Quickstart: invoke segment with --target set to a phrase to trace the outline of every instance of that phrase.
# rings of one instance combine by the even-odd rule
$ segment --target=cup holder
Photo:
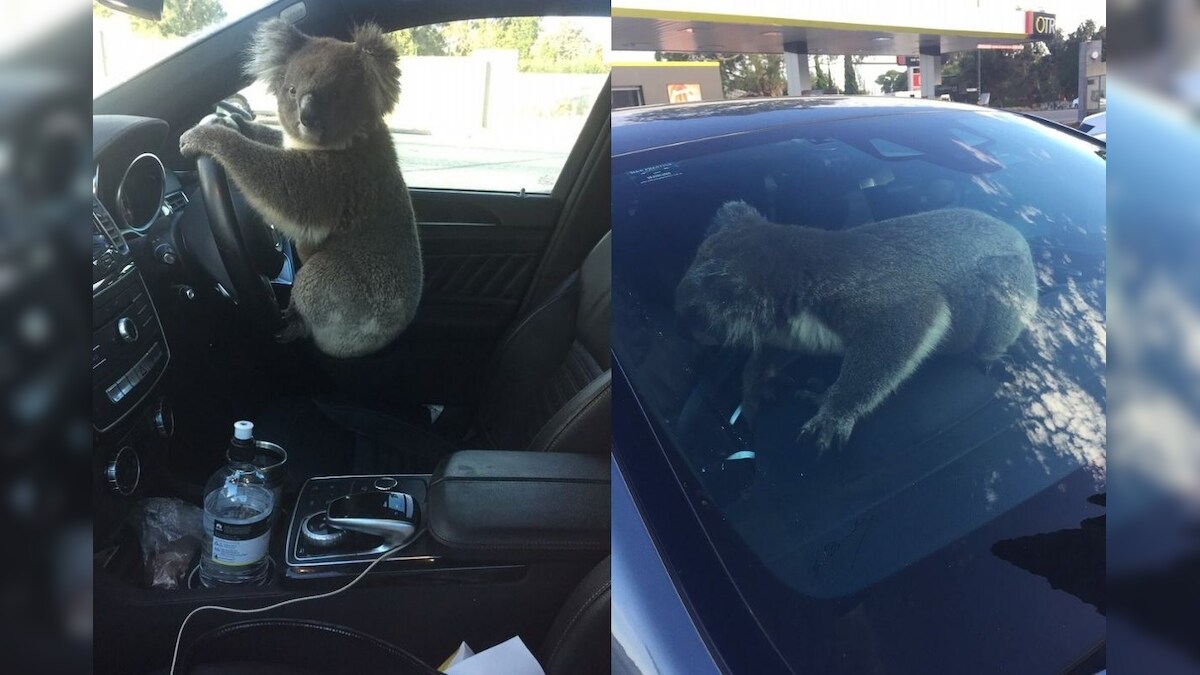
[[[269,586],[275,574],[276,565],[272,556],[268,556],[267,572],[262,579],[255,582],[249,582],[242,584],[225,584],[215,587],[210,587],[206,586],[200,581],[198,572],[199,568],[199,564],[194,565],[188,575],[186,585],[189,590],[211,589],[216,588],[227,589],[231,589],[239,587],[262,587]]]

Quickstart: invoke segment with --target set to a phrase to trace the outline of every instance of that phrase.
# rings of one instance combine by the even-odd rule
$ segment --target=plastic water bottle
[[[275,497],[254,461],[256,452],[252,422],[239,421],[234,424],[234,434],[228,455],[229,463],[210,478],[204,490],[204,538],[201,551],[199,575],[202,583],[209,587],[221,584],[254,583],[264,580],[268,571],[268,554]]]

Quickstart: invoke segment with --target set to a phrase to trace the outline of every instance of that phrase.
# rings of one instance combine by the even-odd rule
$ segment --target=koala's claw
[[[854,420],[841,418],[824,411],[820,411],[806,422],[795,440],[799,442],[806,437],[812,437],[819,456],[832,449],[840,449],[846,444],[853,429]]]
[[[307,324],[299,314],[289,307],[283,313],[283,317],[285,324],[275,336],[275,341],[280,344],[285,344],[306,338],[309,334],[309,329]]]
[[[213,155],[217,149],[222,133],[239,133],[223,125],[201,124],[188,130],[181,135],[179,141],[180,153],[186,158],[194,158],[200,155]]]

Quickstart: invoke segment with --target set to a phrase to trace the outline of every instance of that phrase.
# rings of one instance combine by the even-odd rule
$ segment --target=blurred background
[[[91,438],[85,360],[89,320],[87,207],[90,190],[91,144],[89,66],[90,11],[80,0],[42,2],[3,0],[0,4],[0,479],[0,521],[8,528],[0,546],[0,649],[5,658],[4,672],[90,672],[92,638],[90,487],[89,475]]]
[[[1112,491],[1107,526],[1109,665],[1111,672],[1163,673],[1200,672],[1200,624],[1195,600],[1200,599],[1200,190],[1200,4],[1194,0],[1129,0],[1108,2],[1109,107],[1114,111],[1116,145],[1108,163],[1109,265],[1109,326],[1114,338],[1109,349],[1109,482]]]

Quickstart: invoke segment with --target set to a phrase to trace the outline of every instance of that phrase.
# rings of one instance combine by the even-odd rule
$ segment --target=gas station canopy
[[[815,2],[811,0],[763,0],[753,3],[731,3],[720,0],[689,0],[685,11],[678,0],[612,0],[614,50],[746,53],[792,53],[842,55],[939,55],[977,49],[982,42],[991,45],[1017,45],[1053,33],[1053,15],[1030,21],[1032,13],[1021,10],[1010,0],[858,0],[851,2]]]
[[[917,57],[917,64],[907,71],[911,84],[924,97],[933,97],[940,82],[944,55],[982,49],[1020,49],[1022,44],[1049,38],[1055,34],[1055,15],[1018,8],[1011,0],[856,0],[839,2],[827,0],[759,0],[753,3],[735,3],[719,0],[612,0],[613,50],[698,53],[784,54],[788,94],[801,95],[812,90],[809,58],[817,55]]]

